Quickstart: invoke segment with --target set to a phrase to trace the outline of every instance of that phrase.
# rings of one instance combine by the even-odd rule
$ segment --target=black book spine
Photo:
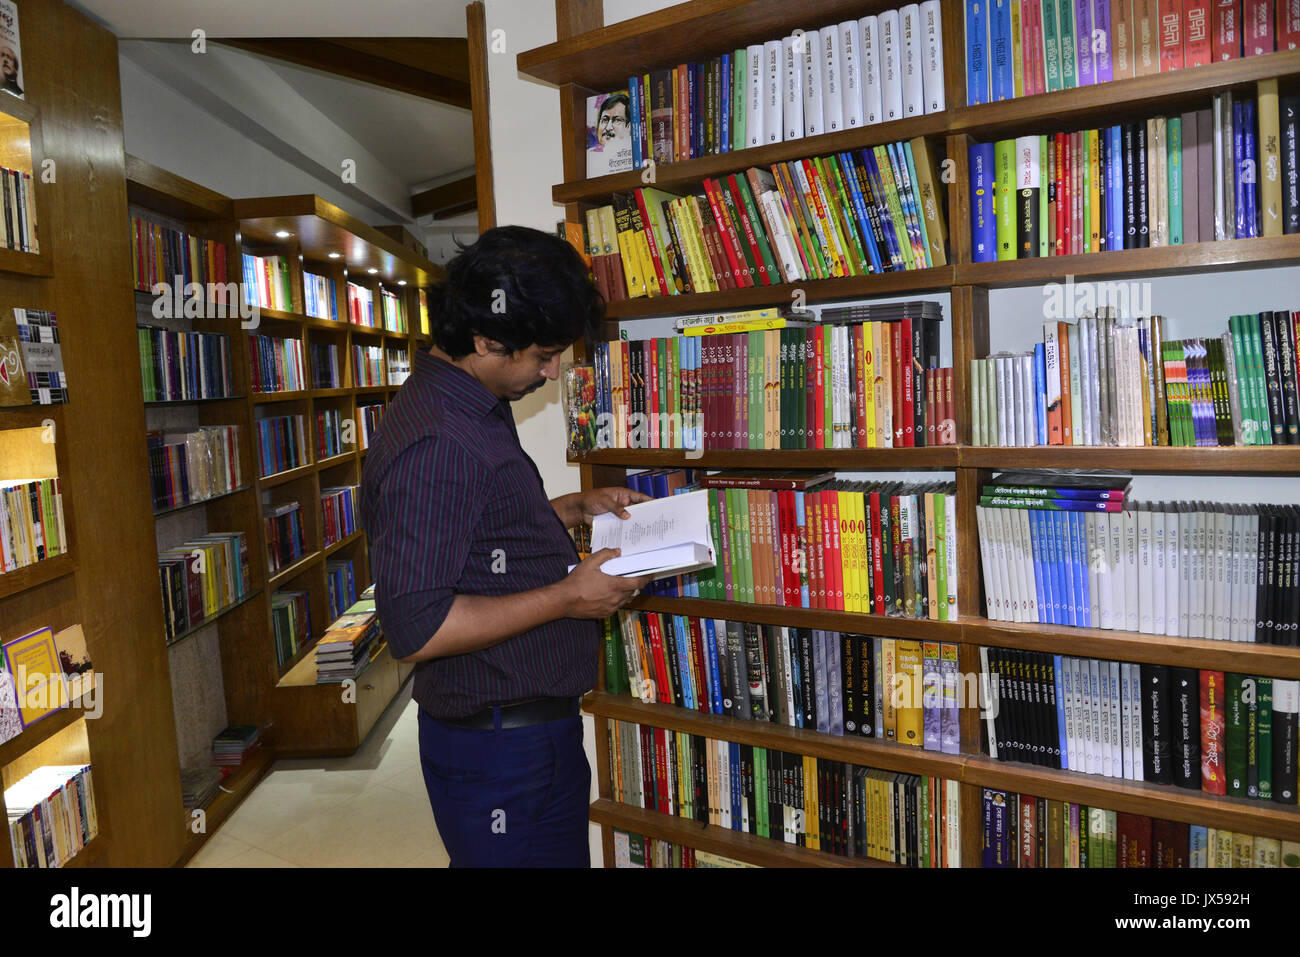
[[[1055,713],[1049,713],[1046,684],[1048,673],[1041,653],[1027,651],[1024,656],[1031,673],[1036,719],[1036,745],[1040,764],[1047,767],[1055,767],[1053,755],[1052,737],[1055,732]]]
[[[1283,234],[1300,233],[1300,96],[1284,96],[1279,99],[1281,131],[1281,176],[1283,207]]]
[[[1017,209],[1017,258],[1037,258],[1039,248],[1039,187],[1020,188],[1016,193]]]
[[[692,736],[693,746],[692,750],[695,799],[694,812],[696,820],[702,823],[708,823],[709,818],[706,739],[701,735]]]
[[[755,798],[754,773],[754,747],[750,745],[741,745],[742,791],[742,800],[746,810],[749,824],[747,829],[747,833],[756,833],[758,818]]]
[[[1287,309],[1273,312],[1277,334],[1281,379],[1281,397],[1284,431],[1284,440],[1286,444],[1300,444],[1300,398],[1297,394],[1297,376],[1295,331],[1291,314]]]
[[[1140,667],[1143,692],[1142,698],[1143,750],[1144,778],[1149,783],[1170,784],[1173,780],[1171,761],[1171,712],[1169,688],[1170,678],[1168,666],[1142,663]]]
[[[1255,643],[1269,643],[1269,637],[1266,625],[1268,606],[1268,592],[1267,587],[1270,558],[1269,551],[1271,540],[1271,510],[1263,506],[1259,511],[1259,526],[1257,547]]]
[[[1011,720],[1009,730],[1009,742],[1013,760],[1032,763],[1032,745],[1029,739],[1025,691],[1018,664],[1018,653],[1010,649],[999,649],[1000,662],[1011,693]]]
[[[1199,671],[1193,668],[1173,667],[1170,672],[1171,683],[1173,782],[1178,787],[1194,790],[1201,790]]]
[[[1147,248],[1150,244],[1150,212],[1148,202],[1147,131],[1146,123],[1137,123],[1136,128],[1134,146],[1136,173],[1135,196],[1136,209],[1138,248]]]
[[[1272,444],[1284,444],[1285,421],[1282,403],[1282,383],[1277,342],[1277,326],[1272,312],[1261,312],[1259,316],[1262,350]]]
[[[1203,341],[1206,352],[1206,362],[1209,368],[1211,389],[1215,418],[1217,443],[1221,446],[1230,446],[1234,444],[1234,437],[1224,358],[1222,341],[1216,338]]]
[[[1124,249],[1139,248],[1137,210],[1137,190],[1138,176],[1136,154],[1136,126],[1132,124],[1124,124],[1122,133],[1123,139],[1124,203]]]
[[[841,632],[838,647],[840,657],[842,718],[844,733],[848,735],[859,734],[858,725],[860,720],[858,666],[857,636]]]
[[[1287,522],[1289,530],[1290,548],[1290,556],[1287,585],[1288,607],[1281,626],[1284,630],[1281,643],[1293,647],[1300,645],[1300,507],[1293,505],[1287,508]]]
[[[1052,759],[1051,767],[1059,770],[1063,767],[1060,746],[1060,729],[1057,708],[1055,662],[1052,655],[1045,653],[1039,653],[1044,671],[1044,686],[1047,703],[1047,713],[1050,721],[1049,752]]]
[[[878,689],[875,680],[875,657],[873,640],[866,636],[854,636],[858,639],[859,658],[858,678],[861,690],[859,698],[860,718],[859,730],[862,737],[874,737],[878,735],[875,723],[875,705]]]

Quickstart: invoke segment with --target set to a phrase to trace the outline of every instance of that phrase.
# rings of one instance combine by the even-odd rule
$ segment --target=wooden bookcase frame
[[[1153,277],[1300,263],[1300,235],[988,263],[971,263],[967,158],[971,142],[1099,122],[1109,123],[1204,105],[1210,94],[1228,90],[1252,91],[1257,80],[1300,78],[1300,51],[1290,51],[978,106],[966,107],[963,3],[943,3],[946,112],[664,165],[655,170],[655,186],[672,191],[696,188],[703,178],[771,163],[924,136],[942,144],[955,169],[948,195],[950,265],[924,270],[799,283],[811,303],[950,291],[954,391],[958,399],[958,446],[886,450],[704,451],[606,449],[577,458],[583,489],[625,482],[627,469],[665,467],[834,468],[841,471],[951,469],[957,478],[961,620],[950,623],[692,599],[641,598],[631,607],[654,611],[958,643],[960,670],[978,674],[980,644],[1300,679],[1300,648],[1247,645],[1048,625],[993,622],[974,612],[985,608],[974,510],[980,487],[1000,468],[1115,468],[1141,473],[1300,476],[1300,446],[1252,448],[991,448],[970,446],[969,361],[989,353],[989,289],[1042,284],[1068,274],[1086,280],[1128,276]],[[978,711],[962,710],[960,755],[703,714],[604,693],[603,667],[598,686],[583,702],[595,719],[598,793],[590,819],[601,826],[606,866],[613,866],[613,829],[620,828],[760,864],[782,866],[883,866],[875,861],[854,861],[615,803],[611,790],[607,722],[623,720],[884,769],[951,778],[961,782],[962,866],[980,866],[981,789],[987,787],[1277,838],[1300,839],[1300,807],[1219,797],[1162,786],[995,761],[982,754]],[[808,27],[896,8],[894,0],[697,0],[603,27],[603,0],[556,0],[557,42],[518,54],[519,71],[559,87],[564,181],[551,189],[568,222],[582,224],[585,209],[643,185],[641,170],[587,179],[584,146],[585,98],[626,85],[628,73],[699,59]],[[619,320],[788,303],[794,286],[779,286],[614,302],[607,308],[606,338],[616,338]]]

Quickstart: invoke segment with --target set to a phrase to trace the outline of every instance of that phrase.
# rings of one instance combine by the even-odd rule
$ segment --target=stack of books
[[[627,89],[590,97],[587,104],[588,177],[754,147],[942,111],[945,107],[942,25],[939,0],[926,0],[857,19],[811,28],[750,45],[707,59],[629,77]]]
[[[337,618],[356,601],[356,592],[353,561],[349,559],[326,561],[326,568],[329,610],[331,619]]]
[[[982,867],[994,868],[1192,868],[1300,867],[1300,842],[1266,838],[1198,825],[985,788],[982,792]]]
[[[232,725],[225,729],[213,739],[212,752],[212,765],[222,767],[234,767],[242,765],[261,745],[262,729],[256,725]]]
[[[343,437],[346,420],[341,409],[324,409],[316,412],[317,461],[321,461],[344,453]]]
[[[287,590],[273,592],[271,603],[273,630],[278,665],[283,668],[306,642],[310,642],[312,635],[309,596],[306,590]]]
[[[360,486],[322,487],[321,494],[323,544],[327,547],[346,538],[357,530],[356,511],[360,496]]]
[[[378,428],[384,409],[384,403],[371,403],[357,406],[357,415],[360,428],[360,448],[364,450],[370,447],[371,441]]]
[[[207,807],[220,791],[222,776],[221,771],[214,767],[200,767],[196,768],[182,768],[181,773],[181,781],[183,804],[187,811]]]
[[[876,770],[831,760],[795,754],[616,720],[608,722],[611,786],[615,801],[707,824],[841,856],[870,858],[915,868],[959,867],[961,842],[960,796],[957,781]]]
[[[400,347],[386,349],[386,361],[387,385],[394,387],[400,386],[411,373],[411,360],[407,349]]]
[[[1043,340],[1031,353],[998,355],[971,361],[973,443],[977,445],[1206,446],[1293,444],[1300,442],[1300,407],[1296,343],[1300,313],[1283,310],[1229,317],[1229,331],[1215,337],[1168,340],[1167,320],[1160,316],[1120,322],[1108,306],[1074,323],[1050,322],[1043,325]]]
[[[976,263],[1176,245],[1200,241],[1279,236],[1300,232],[1300,199],[1295,188],[1300,159],[1297,150],[1300,96],[1279,97],[1277,80],[1259,81],[1256,100],[1225,93],[1214,96],[1211,109],[1069,133],[1029,136],[970,146],[972,258]]]
[[[964,0],[968,106],[1167,72],[1300,47],[1300,10],[1286,0],[1079,0]]]
[[[312,357],[312,387],[318,389],[326,389],[341,388],[343,369],[340,363],[339,345],[323,343],[313,343],[311,347]]]
[[[40,766],[4,792],[15,868],[62,867],[99,834],[91,767],[87,764]]]
[[[654,838],[614,829],[614,868],[747,868],[756,866],[710,852],[674,844]]]
[[[386,331],[404,334],[409,332],[405,308],[400,297],[392,291],[387,289],[381,289],[381,300],[383,323],[383,327]]]
[[[754,168],[715,179],[704,179],[699,194],[676,195],[652,187],[638,188],[628,195],[615,194],[613,205],[587,210],[585,243],[598,287],[608,301],[714,291],[933,267],[947,264],[945,203],[934,152],[923,137],[908,141]]]
[[[373,599],[363,599],[353,605],[341,616],[333,622],[317,643],[315,654],[318,684],[334,683],[356,678],[365,670],[378,646],[381,633]]]

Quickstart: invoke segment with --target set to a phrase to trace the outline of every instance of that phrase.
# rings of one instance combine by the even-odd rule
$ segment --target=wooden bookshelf
[[[949,265],[925,270],[797,283],[811,304],[948,291],[959,445],[914,449],[761,451],[723,450],[604,449],[568,459],[580,469],[583,489],[622,482],[627,468],[812,468],[848,471],[935,470],[955,472],[958,498],[960,606],[970,612],[984,609],[974,505],[981,485],[995,470],[1092,468],[1151,474],[1300,477],[1300,447],[1200,448],[989,448],[970,445],[969,361],[989,354],[989,289],[1039,286],[1072,276],[1079,281],[1239,272],[1245,283],[1253,270],[1300,263],[1300,236],[1195,243],[1181,246],[986,263],[972,263],[967,158],[970,143],[1203,108],[1221,90],[1251,92],[1259,79],[1300,79],[1300,51],[1290,51],[967,108],[962,4],[942,4],[947,112],[658,166],[653,185],[675,192],[695,189],[704,179],[782,161],[926,136],[956,165],[947,196]],[[1300,836],[1300,808],[997,761],[982,755],[979,716],[971,709],[961,715],[961,755],[942,755],[869,739],[855,739],[692,712],[605,693],[603,678],[583,704],[595,720],[599,797],[591,806],[591,820],[602,827],[607,866],[611,864],[615,827],[769,866],[842,866],[842,859],[618,804],[610,791],[607,722],[625,720],[867,766],[949,778],[961,781],[963,866],[980,866],[980,789],[986,787],[1271,837]],[[582,225],[584,208],[643,185],[640,171],[588,178],[585,163],[585,97],[625,86],[628,75],[700,59],[792,32],[898,7],[892,2],[821,0],[795,5],[775,0],[698,0],[604,26],[601,0],[557,0],[557,42],[517,54],[519,72],[559,87],[564,181],[552,187],[552,200],[566,206],[566,220]],[[978,671],[978,647],[986,645],[1293,678],[1300,677],[1300,648],[1252,645],[1048,625],[993,622],[974,614],[946,623],[796,608],[644,595],[629,606],[648,611],[957,643],[962,672]],[[794,284],[610,302],[603,333],[612,339],[634,319],[789,304]]]

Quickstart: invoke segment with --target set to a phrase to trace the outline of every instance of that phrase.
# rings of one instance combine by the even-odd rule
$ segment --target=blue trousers
[[[590,771],[583,745],[583,720],[576,716],[529,727],[503,730],[474,730],[442,722],[419,710],[419,744],[424,778],[438,830],[454,867],[589,867],[588,822]]]

